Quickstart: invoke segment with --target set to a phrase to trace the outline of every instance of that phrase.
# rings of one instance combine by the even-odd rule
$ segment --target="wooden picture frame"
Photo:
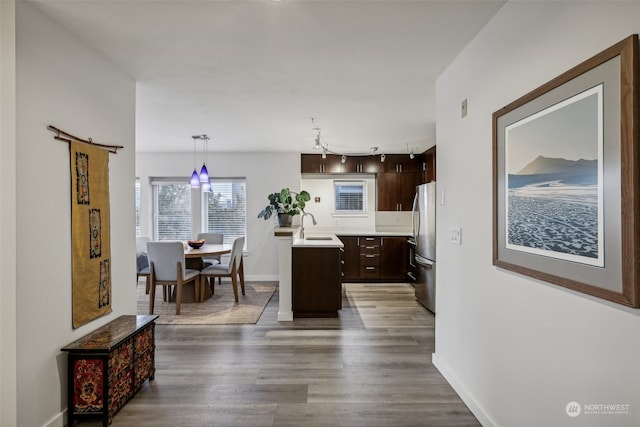
[[[640,242],[640,196],[639,97],[638,35],[632,35],[493,113],[493,264],[501,268],[631,307],[640,307],[640,264],[638,260],[638,246]]]

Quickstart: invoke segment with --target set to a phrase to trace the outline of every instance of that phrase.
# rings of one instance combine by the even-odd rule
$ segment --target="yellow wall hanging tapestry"
[[[75,329],[101,316],[111,312],[110,212],[109,199],[109,151],[86,143],[71,141],[71,168],[72,236],[72,322]]]

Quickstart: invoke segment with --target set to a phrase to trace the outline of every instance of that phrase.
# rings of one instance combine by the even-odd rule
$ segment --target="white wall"
[[[329,232],[337,234],[344,233],[365,233],[377,231],[410,233],[411,227],[411,212],[376,211],[377,201],[377,185],[375,175],[338,175],[321,177],[305,175],[301,180],[301,188],[311,193],[311,201],[307,204],[305,211],[313,214],[317,221],[317,225],[313,226],[311,221],[305,221],[305,230],[311,233],[320,234],[324,232]],[[367,210],[366,214],[354,216],[340,215],[334,215],[334,180],[364,180],[366,184],[367,194],[366,198]],[[320,202],[315,202],[315,197],[320,197]]]
[[[63,412],[66,408],[66,356],[60,352],[60,348],[122,314],[136,314],[135,275],[134,155],[135,82],[112,64],[25,2],[18,2],[16,14],[17,40],[17,236],[17,330],[18,426],[62,426]],[[110,192],[112,259],[112,312],[73,331],[71,323],[71,241],[69,145],[53,139],[54,134],[45,128],[50,124],[82,137],[92,137],[95,141],[126,146],[119,153],[110,155]]]
[[[300,180],[300,153],[288,153],[262,152],[243,153],[215,152],[210,149],[207,158],[207,167],[211,176],[218,177],[245,177],[247,182],[247,252],[244,260],[246,280],[278,280],[278,257],[277,240],[273,235],[274,228],[277,224],[274,216],[267,221],[257,218],[258,213],[268,204],[267,195],[287,187],[294,191],[299,190]],[[149,177],[189,177],[193,169],[193,151],[181,153],[137,153],[135,172],[141,183],[141,234],[152,236],[152,201]],[[211,145],[215,145],[215,136],[210,134],[214,141]],[[193,146],[186,141],[185,145],[190,148]],[[294,224],[299,221],[299,217],[295,217]],[[190,135],[185,135],[185,140],[190,139]]]
[[[640,310],[631,309],[492,267],[492,113],[526,93],[629,35],[640,31],[640,2],[508,2],[440,77],[437,83],[438,186],[446,192],[446,205],[438,208],[438,241],[436,347],[434,362],[486,426],[623,426],[640,425]],[[576,419],[567,417],[565,407],[571,400],[583,404],[629,404],[629,415],[579,415]],[[462,247],[449,244],[446,237],[453,225],[462,227]],[[468,117],[460,119],[460,102],[468,98]]]
[[[16,177],[15,152],[16,148],[15,103],[15,2],[11,0],[0,1],[0,197],[1,201],[0,206],[0,426],[17,426],[17,387],[16,365],[17,361],[16,344],[16,259],[15,251],[16,243]]]
[[[317,226],[313,226],[312,221],[305,217],[305,230],[310,232],[331,229],[332,231],[361,229],[371,231],[375,230],[376,222],[376,182],[374,176],[362,176],[352,178],[348,176],[336,176],[332,178],[305,178],[301,179],[301,189],[307,190],[311,195],[311,199],[305,207],[305,211],[313,214],[317,222]],[[339,180],[364,180],[366,184],[367,213],[356,217],[344,216],[336,216],[334,213],[334,179]],[[314,201],[316,197],[320,198],[319,202]]]

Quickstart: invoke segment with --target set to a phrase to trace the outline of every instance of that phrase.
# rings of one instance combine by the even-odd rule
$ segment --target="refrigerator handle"
[[[414,258],[417,264],[428,269],[434,268],[433,267],[433,261],[431,261],[416,254]]]
[[[420,215],[417,214],[418,196],[418,192],[416,187],[416,193],[414,197],[412,211],[412,233],[415,238],[417,236],[416,231],[417,230],[419,231],[420,226],[419,223],[420,219]],[[418,227],[416,227],[416,217],[418,220]]]

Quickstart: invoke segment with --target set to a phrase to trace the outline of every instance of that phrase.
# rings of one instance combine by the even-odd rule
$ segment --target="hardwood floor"
[[[297,319],[293,322],[277,322],[277,292],[256,325],[198,326],[157,325],[156,374],[114,418],[112,426],[158,427],[215,426],[227,427],[276,426],[385,426],[480,426],[476,419],[431,363],[431,354],[434,350],[434,316],[415,301],[412,287],[405,284],[346,284],[340,317],[336,319]]]

